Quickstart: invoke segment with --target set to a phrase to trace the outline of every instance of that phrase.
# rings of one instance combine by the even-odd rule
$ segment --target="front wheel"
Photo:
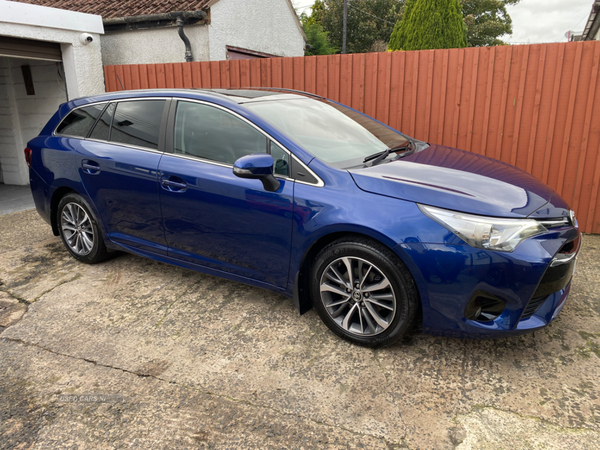
[[[327,246],[318,254],[313,264],[311,276],[311,293],[314,306],[324,323],[337,335],[353,343],[369,347],[380,347],[392,344],[409,331],[414,324],[419,302],[416,286],[408,270],[395,254],[385,247],[375,242],[365,239],[341,239]]]
[[[84,263],[93,264],[101,262],[107,259],[109,254],[106,248],[97,222],[92,214],[91,209],[85,200],[79,194],[67,194],[60,201],[58,207],[58,226],[61,238],[65,246],[71,255],[78,260]]]

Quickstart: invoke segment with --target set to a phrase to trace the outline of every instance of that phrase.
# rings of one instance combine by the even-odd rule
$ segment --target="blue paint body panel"
[[[241,179],[234,175],[231,168],[177,157],[165,154],[160,163],[160,177],[175,177],[187,185],[185,192],[160,189],[164,229],[170,256],[197,264],[265,282],[283,288],[287,286],[293,209],[294,183],[284,179],[276,192],[266,192],[259,180]]]
[[[351,171],[358,186],[363,190],[434,206],[488,216],[517,217],[527,217],[548,203],[553,193],[552,189],[541,183],[531,175],[512,166],[477,154],[435,145],[424,150],[387,164]]]
[[[156,152],[143,151],[114,144],[75,139],[71,139],[74,151],[75,163],[85,192],[97,209],[99,218],[111,240],[118,244],[123,244],[162,254],[167,254],[167,246],[163,229],[157,180],[158,165],[162,155]],[[83,169],[82,164],[97,166],[99,170],[89,173]]]
[[[39,135],[28,143],[33,152],[29,178],[37,210],[47,222],[52,223],[58,192],[74,191],[84,197],[98,219],[108,247],[272,290],[293,297],[298,272],[307,272],[306,257],[314,247],[331,236],[362,235],[377,241],[391,249],[406,265],[417,285],[423,311],[423,329],[426,333],[479,338],[505,336],[533,330],[549,324],[564,305],[571,284],[547,296],[537,311],[527,319],[521,317],[553,260],[565,243],[580,239],[576,226],[558,227],[522,242],[512,254],[474,248],[420,211],[418,203],[480,215],[510,218],[568,218],[569,207],[552,189],[515,167],[476,154],[434,145],[406,157],[371,167],[341,170],[322,162],[284,133],[226,95],[210,91],[180,90],[114,92],[63,103]],[[225,108],[255,124],[322,180],[322,185],[306,184],[281,176],[279,189],[268,193],[259,180],[235,177],[230,167],[169,153],[168,146],[152,151],[111,143],[55,136],[53,130],[72,109],[91,103],[148,97],[200,100]],[[465,318],[467,304],[478,290],[488,292],[507,303],[503,312],[495,321],[483,323]]]

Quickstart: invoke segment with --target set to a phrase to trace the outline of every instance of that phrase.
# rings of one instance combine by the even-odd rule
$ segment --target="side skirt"
[[[164,263],[215,276],[237,282],[273,291],[283,295],[289,298],[293,298],[293,293],[271,284],[262,282],[245,277],[236,275],[223,271],[180,260],[169,256],[142,250],[122,244],[118,244],[110,240],[110,248],[118,249],[135,255],[147,258]]]

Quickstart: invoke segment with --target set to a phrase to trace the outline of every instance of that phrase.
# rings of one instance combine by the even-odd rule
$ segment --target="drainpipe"
[[[184,27],[185,23],[184,19],[188,19],[193,18],[204,20],[206,19],[207,15],[204,11],[196,11],[192,12],[176,12],[170,13],[171,18],[176,18],[176,23],[178,30],[179,36],[185,45],[185,58],[186,62],[193,62],[193,56],[190,42],[184,31]]]
[[[191,49],[191,45],[189,39],[185,34],[183,29],[184,27],[184,20],[179,16],[176,21],[177,26],[179,35],[185,45],[185,58],[186,62],[193,62],[193,57]]]

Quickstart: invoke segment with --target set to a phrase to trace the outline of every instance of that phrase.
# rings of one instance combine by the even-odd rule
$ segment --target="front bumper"
[[[420,291],[423,308],[423,332],[453,337],[488,338],[516,335],[542,328],[554,320],[564,305],[570,290],[570,285],[580,247],[581,239],[578,228],[566,226],[522,242],[513,253],[507,253],[477,249],[467,245],[407,243],[399,245],[412,262],[410,269],[419,273],[415,278]],[[502,304],[496,317],[472,319],[473,301],[481,296],[495,299]]]

